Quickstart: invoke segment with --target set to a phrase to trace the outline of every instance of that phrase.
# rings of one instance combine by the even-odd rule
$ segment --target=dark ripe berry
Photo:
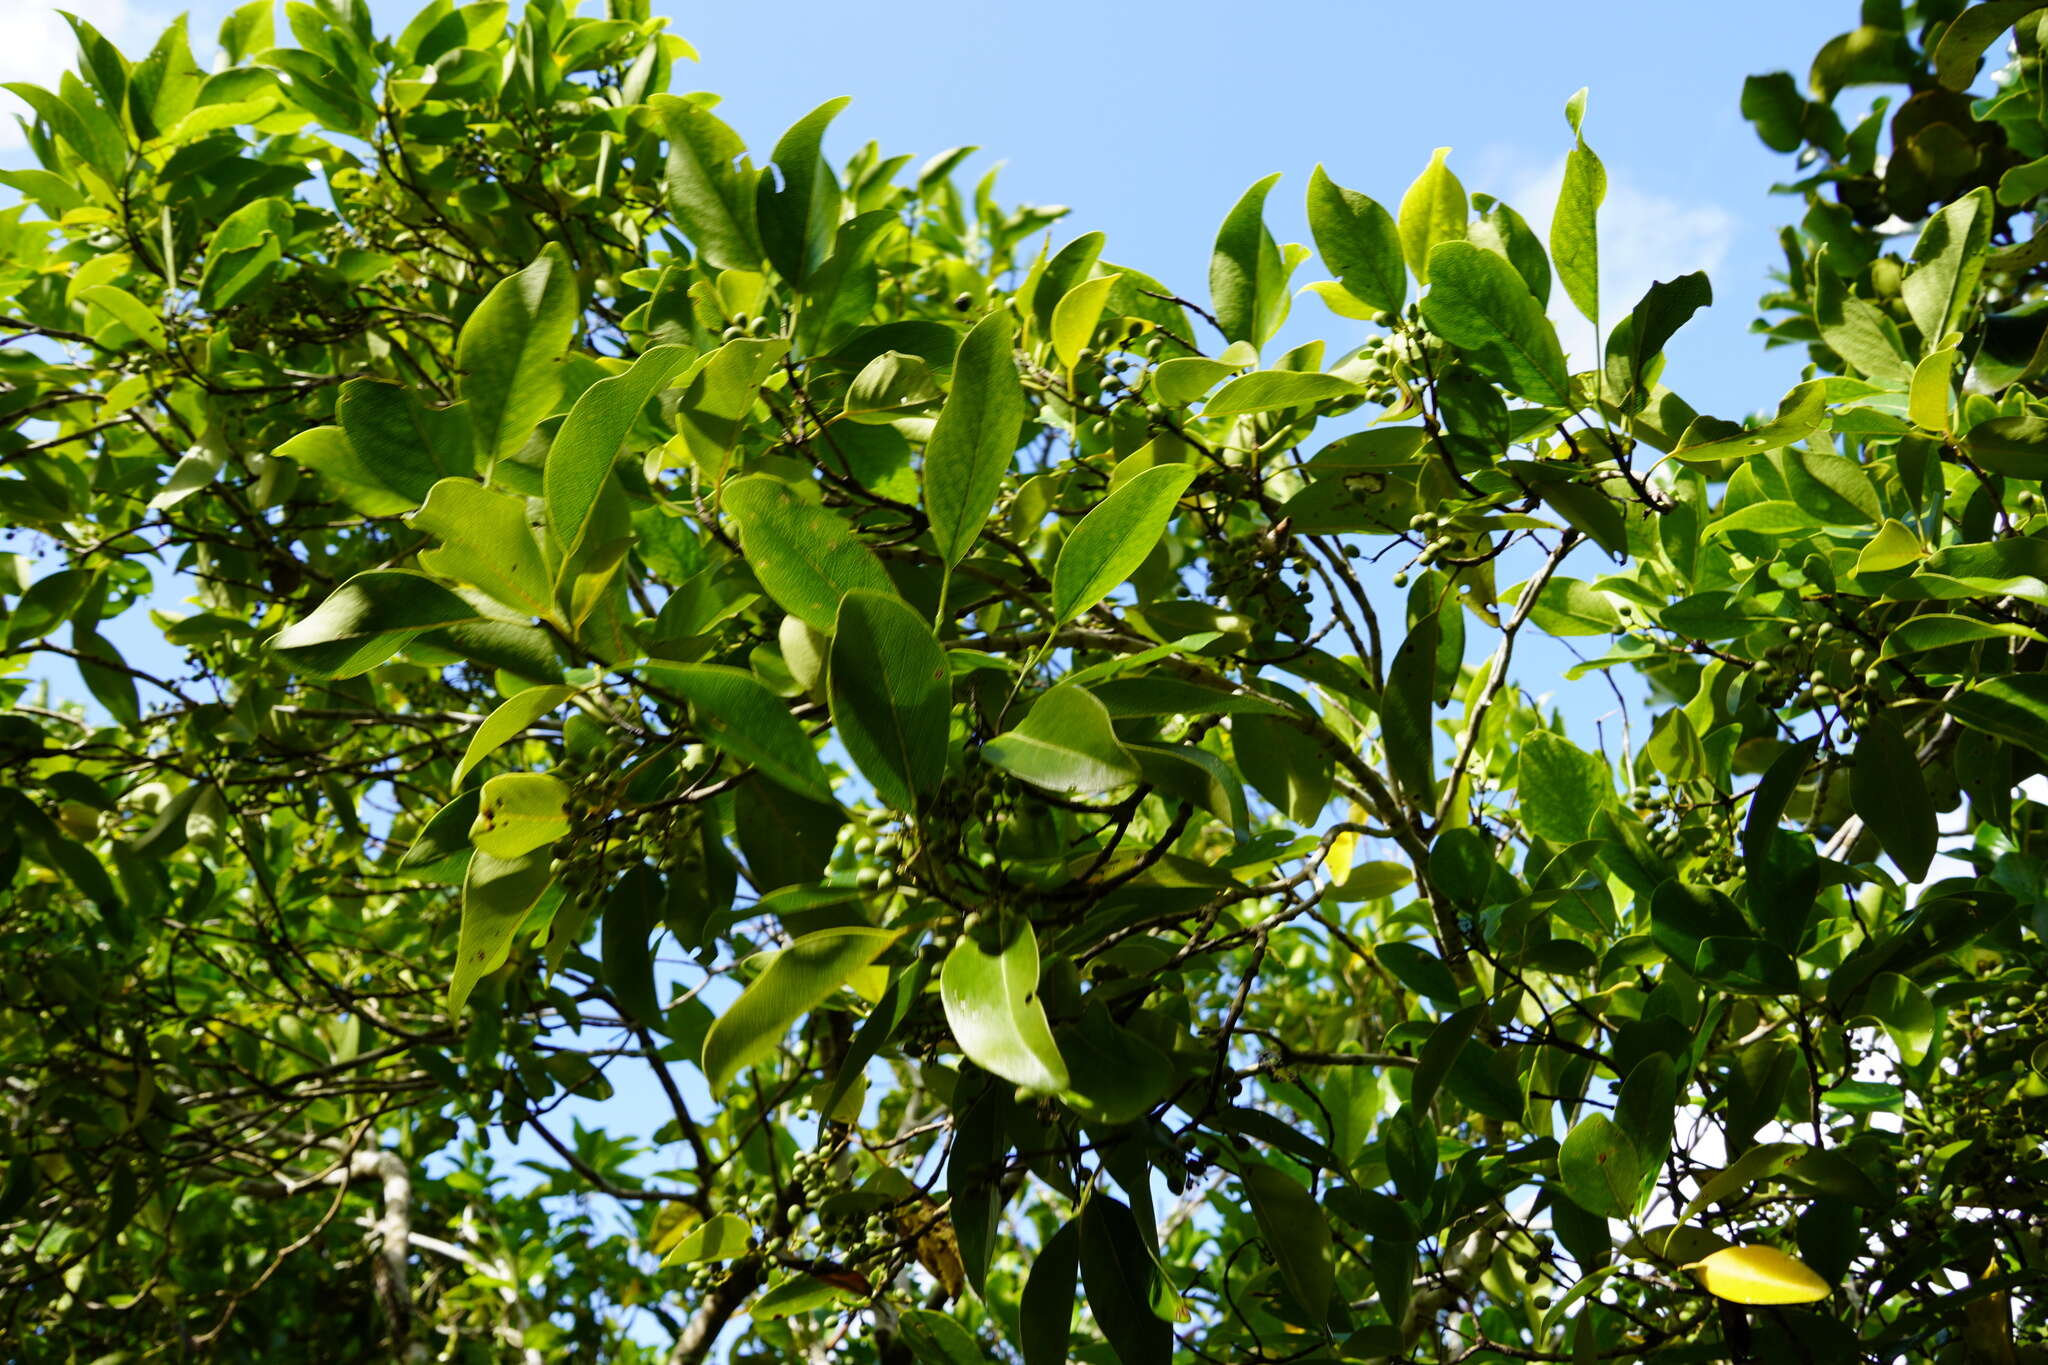
[[[973,307],[973,298],[971,293],[963,291],[953,301],[953,305],[956,310],[963,313],[967,312]]]

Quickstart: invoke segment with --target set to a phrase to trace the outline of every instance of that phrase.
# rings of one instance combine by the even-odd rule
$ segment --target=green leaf
[[[200,301],[209,310],[232,308],[264,284],[282,259],[284,244],[291,234],[294,213],[290,203],[278,198],[262,198],[244,205],[222,221],[209,242],[200,284]]]
[[[1442,146],[1433,152],[1429,164],[1405,192],[1399,208],[1399,234],[1406,263],[1421,283],[1431,284],[1434,264],[1431,258],[1435,247],[1446,242],[1462,241],[1467,237],[1469,209],[1465,188],[1445,164],[1451,148]]]
[[[539,718],[554,710],[581,689],[566,685],[531,687],[516,693],[498,706],[478,727],[474,732],[450,783],[452,789],[460,790],[465,777],[487,756],[522,733]]]
[[[1014,937],[999,953],[987,954],[971,935],[963,935],[949,952],[941,972],[941,997],[948,1024],[965,1057],[990,1073],[1036,1094],[1056,1094],[1069,1088],[1069,1071],[1052,1036],[1038,992],[1040,965],[1037,941],[1028,922],[1020,922]]]
[[[1565,738],[1545,729],[1528,734],[1519,753],[1518,803],[1521,820],[1530,833],[1556,845],[1570,844],[1586,837],[1598,812],[1613,801],[1612,777],[1605,758],[1582,751]]]
[[[344,582],[312,613],[272,637],[269,647],[297,671],[325,678],[350,678],[371,670],[423,632],[454,624],[479,620],[481,615],[473,605],[423,575],[400,571],[381,570],[360,574]]]
[[[1261,714],[1238,715],[1231,724],[1232,753],[1246,780],[1284,816],[1306,827],[1318,820],[1333,788],[1332,759],[1313,737],[1292,725]]]
[[[463,887],[461,921],[455,965],[446,1000],[447,1013],[459,1016],[476,982],[505,963],[515,935],[531,909],[547,889],[553,877],[551,854],[544,847],[513,858],[501,858],[480,850],[470,860]]]
[[[2048,673],[2014,673],[1980,679],[1946,702],[1946,711],[1963,724],[2027,748],[2035,754],[2048,755]]]
[[[668,898],[662,877],[649,863],[638,862],[627,868],[607,899],[599,936],[603,983],[627,1019],[643,1026],[659,1026],[664,1018],[657,991],[651,940],[661,922]]]
[[[465,871],[472,850],[468,834],[480,805],[480,789],[473,789],[459,794],[439,809],[428,821],[397,865],[402,871],[419,872],[453,858],[463,858]]]
[[[806,1273],[799,1272],[773,1284],[749,1306],[749,1315],[757,1321],[773,1321],[836,1305],[860,1303],[866,1296],[838,1280],[829,1281]]]
[[[1775,450],[1803,440],[1820,427],[1827,417],[1826,381],[1816,380],[1798,385],[1784,397],[1773,420],[1754,427],[1729,430],[1721,423],[1718,431],[1705,428],[1708,419],[1701,419],[1688,428],[1672,456],[1683,461],[1714,461]]]
[[[1632,1215],[1644,1172],[1644,1160],[1629,1137],[1608,1116],[1594,1111],[1581,1119],[1566,1136],[1558,1155],[1559,1175],[1567,1194],[1584,1209],[1613,1218],[1626,1218]]]
[[[835,994],[857,971],[873,963],[899,936],[901,931],[851,925],[802,935],[787,947],[761,956],[761,969],[733,1004],[713,1023],[703,1042],[702,1067],[713,1096],[721,1096],[740,1072],[772,1055],[793,1024]]]
[[[876,557],[858,541],[842,517],[800,497],[789,485],[767,475],[753,474],[733,480],[723,488],[723,507],[736,524],[747,562],[771,600],[823,635],[833,630],[839,602],[845,593],[859,588],[893,596],[895,588]]]
[[[2048,6],[2040,0],[1992,0],[1988,3],[1975,4],[1954,17],[1945,28],[1933,54],[1934,73],[1939,84],[1951,91],[1966,91],[1975,77],[1979,58],[1998,37],[2022,18]]]
[[[1125,482],[1086,515],[1063,544],[1051,578],[1055,620],[1064,623],[1089,610],[1134,573],[1159,540],[1184,493],[1198,472],[1191,463],[1155,465]]]
[[[937,787],[945,772],[951,700],[950,669],[944,652],[926,622],[899,598],[856,589],[847,593],[839,605],[830,653],[830,697],[834,729],[853,761],[884,802],[899,810],[915,810]]]
[[[1030,1262],[1018,1310],[1018,1341],[1024,1365],[1066,1365],[1076,1301],[1081,1236],[1079,1220],[1069,1220],[1046,1238]]]
[[[732,451],[745,432],[764,383],[787,352],[789,342],[780,338],[736,338],[696,362],[685,377],[675,419],[685,446],[704,480],[715,485],[724,479]]]
[[[944,396],[925,361],[920,357],[891,350],[877,355],[863,367],[850,386],[844,408],[847,418],[864,423],[884,423],[941,401]]]
[[[1327,1311],[1335,1285],[1332,1236],[1322,1208],[1300,1183],[1278,1169],[1246,1159],[1241,1162],[1241,1177],[1263,1240],[1279,1265],[1284,1280],[1296,1300],[1313,1320],[1320,1321]]]
[[[2012,623],[1986,621],[1954,614],[1929,614],[1911,617],[1886,631],[1880,655],[1881,659],[1891,659],[1913,653],[1996,639],[2023,639],[2048,643],[2048,638],[2028,627]]]
[[[1388,210],[1363,194],[1336,185],[1319,164],[1312,173],[1307,194],[1308,219],[1319,254],[1350,295],[1376,310],[1399,313],[1406,303],[1408,279],[1400,234]]]
[[[754,227],[753,171],[733,164],[744,157],[745,147],[739,136],[698,101],[657,94],[649,102],[669,143],[662,184],[665,203],[707,265],[720,269],[752,269],[760,263],[761,254]]]
[[[1925,782],[1922,766],[1914,747],[1889,719],[1878,715],[1859,729],[1849,789],[1853,808],[1911,882],[1923,880],[1938,846],[1937,814]]]
[[[961,341],[954,362],[952,385],[926,448],[923,466],[924,502],[940,557],[949,569],[963,558],[978,539],[1016,448],[1028,412],[1014,356],[1014,329],[1006,313],[996,311],[981,320]]]
[[[753,1230],[747,1222],[732,1213],[719,1213],[687,1234],[664,1255],[660,1263],[664,1267],[675,1265],[730,1261],[738,1258],[746,1253]]]
[[[1263,205],[1273,185],[1282,177],[1277,172],[1252,185],[1227,214],[1215,240],[1209,268],[1209,285],[1214,313],[1226,340],[1262,347],[1280,327],[1289,309],[1286,282],[1290,270],[1263,219]]]
[[[1241,377],[1228,384],[1203,406],[1204,417],[1235,416],[1311,404],[1353,396],[1361,392],[1358,386],[1331,374],[1287,371],[1262,371]]]
[[[110,284],[97,284],[79,291],[78,301],[99,307],[149,347],[161,353],[166,350],[166,335],[162,321],[132,294],[126,290]]]
[[[530,265],[500,281],[464,322],[457,341],[458,390],[468,406],[478,462],[488,477],[496,462],[523,447],[541,420],[555,410],[563,391],[561,360],[573,337],[580,303],[574,269],[562,247],[550,243]]]
[[[565,837],[569,830],[567,807],[570,789],[557,778],[546,774],[521,772],[497,775],[483,783],[478,813],[469,833],[477,851],[505,860],[516,859]]]
[[[1550,227],[1549,244],[1558,279],[1571,301],[1596,328],[1600,325],[1597,214],[1607,191],[1607,175],[1601,162],[1580,136],[1567,156],[1557,204]]]
[[[1440,636],[1437,615],[1433,612],[1416,621],[1396,651],[1388,670],[1381,717],[1382,740],[1387,766],[1397,783],[1421,806],[1434,808],[1435,778],[1433,704]]]
[[[1151,1309],[1151,1283],[1154,1269],[1147,1233],[1140,1228],[1129,1207],[1098,1190],[1083,1203],[1079,1217],[1079,1268],[1088,1306],[1120,1365],[1171,1365],[1175,1342],[1171,1326]]]
[[[1925,547],[1916,533],[1896,519],[1886,519],[1872,538],[1859,553],[1855,568],[1856,574],[1884,573],[1915,563],[1925,554]]]
[[[1374,958],[1408,988],[1440,1005],[1454,1008],[1460,1003],[1461,993],[1447,965],[1438,957],[1415,944],[1403,942],[1377,944],[1373,951]]]
[[[1042,789],[1070,796],[1105,792],[1138,780],[1139,766],[1117,739],[1104,705],[1082,687],[1057,686],[1040,695],[1021,724],[982,745],[981,754],[987,762]]]
[[[1115,1020],[1101,1000],[1090,999],[1078,1025],[1066,1025],[1056,1032],[1056,1047],[1069,1066],[1070,1082],[1063,1099],[1090,1123],[1116,1126],[1138,1121],[1165,1100],[1176,1087],[1175,1066],[1164,1052]]]
[[[775,146],[772,159],[781,183],[764,174],[756,183],[756,225],[763,248],[778,273],[795,289],[802,290],[810,275],[823,263],[840,219],[841,191],[830,165],[822,153],[822,138],[831,121],[851,102],[844,95],[825,102],[789,128]]]
[[[1080,282],[1068,291],[1055,306],[1051,321],[1051,340],[1055,354],[1064,368],[1071,372],[1078,366],[1099,321],[1110,291],[1121,278],[1121,274],[1107,274]]]
[[[1925,1060],[1932,1043],[1939,1016],[1935,1006],[1924,990],[1901,974],[1886,972],[1871,978],[1859,1012],[1875,1018],[1900,1050],[1900,1058],[1907,1066],[1918,1066]]]
[[[686,699],[701,736],[746,767],[753,768],[796,793],[821,802],[833,801],[830,784],[811,738],[790,712],[788,704],[754,675],[730,666],[705,664],[670,664],[657,662],[643,665],[641,671]]]
[[[1949,431],[1952,376],[1958,353],[1954,347],[1946,347],[1929,353],[1916,366],[1910,383],[1908,414],[1914,425],[1930,433],[1941,435]]]
[[[548,531],[562,558],[558,579],[570,575],[587,545],[599,499],[610,485],[618,453],[641,410],[692,355],[686,346],[660,346],[644,352],[627,370],[592,384],[577,400],[550,443],[543,469],[543,495]]]
[[[1725,992],[1758,995],[1793,995],[1799,991],[1798,970],[1786,950],[1767,940],[1746,935],[1712,935],[1702,940],[1692,969],[1702,982]]]
[[[1152,374],[1148,395],[1155,401],[1171,407],[1185,406],[1200,399],[1220,380],[1256,362],[1258,352],[1247,343],[1232,343],[1218,357],[1184,356],[1163,361]]]
[[[553,617],[554,611],[548,572],[523,499],[464,478],[447,478],[434,483],[422,505],[406,519],[409,526],[437,537],[440,545],[420,552],[419,566],[436,575],[478,588],[506,606],[530,617]]]
[[[431,408],[405,386],[371,379],[358,379],[341,385],[335,415],[358,459],[378,483],[416,504],[428,496],[437,481],[450,477],[465,477],[471,474],[465,408]]]
[[[902,1339],[925,1365],[983,1365],[989,1357],[970,1331],[949,1315],[929,1309],[913,1308],[902,1311],[897,1318]]]
[[[1873,304],[1848,292],[1848,284],[1830,262],[1827,247],[1816,253],[1814,265],[1813,316],[1822,341],[1858,371],[1879,383],[1904,383],[1913,371],[1897,326],[1893,319]]]
[[[1921,353],[1937,350],[1948,333],[1964,329],[1983,274],[1985,255],[1996,213],[1989,188],[1981,186],[1932,215],[1922,227],[1912,255],[1912,265],[1900,287],[1906,306],[1921,334]]]
[[[1654,282],[1629,316],[1617,325],[1606,344],[1608,400],[1625,410],[1633,410],[1652,387],[1650,367],[1672,337],[1699,309],[1712,304],[1712,291],[1706,273],[1695,271],[1668,282]]]
[[[1554,328],[1514,267],[1500,255],[1462,240],[1443,243],[1431,250],[1429,265],[1431,286],[1421,305],[1430,329],[1470,354],[1474,363],[1512,392],[1549,406],[1567,406],[1570,401],[1569,376]]]

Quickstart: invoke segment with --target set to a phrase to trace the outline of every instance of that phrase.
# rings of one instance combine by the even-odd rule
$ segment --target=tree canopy
[[[1696,412],[1663,351],[1713,293],[1701,273],[1656,283],[1624,313],[1601,289],[1599,124],[1573,95],[1556,132],[1567,166],[1547,235],[1436,156],[1405,189],[1305,179],[1313,248],[1275,241],[1260,180],[1221,218],[1206,290],[1111,261],[1104,238],[957,178],[967,153],[826,155],[832,99],[756,155],[683,80],[693,53],[641,0],[433,3],[391,37],[357,0],[254,1],[225,21],[210,74],[178,22],[138,60],[77,19],[78,63],[54,90],[15,84],[36,168],[0,174],[18,198],[0,225],[0,749],[0,1354],[9,1360],[1318,1362],[2048,1361],[2048,890],[2048,673],[2047,3],[1870,0],[1807,74],[1752,77],[1740,108],[1798,177],[1761,343],[1804,350],[1803,381],[1750,414]],[[1336,341],[1275,345],[1292,306],[1319,312]],[[1553,313],[1601,328],[1597,353],[1567,354]],[[90,699],[34,682],[65,659]],[[585,1117],[656,1110],[646,1133]]]

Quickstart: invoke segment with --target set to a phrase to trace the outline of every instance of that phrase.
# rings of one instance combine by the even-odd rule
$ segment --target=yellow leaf
[[[1732,1246],[1716,1252],[1703,1259],[1680,1268],[1696,1272],[1703,1287],[1712,1295],[1731,1302],[1752,1305],[1775,1305],[1811,1302],[1827,1298],[1832,1288],[1799,1259],[1767,1246]]]

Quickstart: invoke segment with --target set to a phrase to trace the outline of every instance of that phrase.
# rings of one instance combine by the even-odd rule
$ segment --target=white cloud
[[[62,72],[75,66],[78,50],[71,30],[54,5],[35,0],[0,2],[0,81],[32,83],[54,89]],[[92,25],[131,58],[155,39],[150,16],[127,0],[66,0],[62,7]],[[12,93],[0,92],[0,152],[9,152],[23,145],[22,131],[11,115],[27,108]]]
[[[1708,201],[1690,203],[1643,191],[1610,166],[1608,192],[1599,214],[1601,334],[1627,315],[1650,285],[1697,269],[1713,273],[1727,255],[1740,224],[1732,213]],[[1507,178],[1504,199],[1518,210],[1545,242],[1564,172],[1562,156],[1540,171]],[[1550,313],[1576,369],[1594,363],[1593,329],[1557,288],[1553,288]]]

